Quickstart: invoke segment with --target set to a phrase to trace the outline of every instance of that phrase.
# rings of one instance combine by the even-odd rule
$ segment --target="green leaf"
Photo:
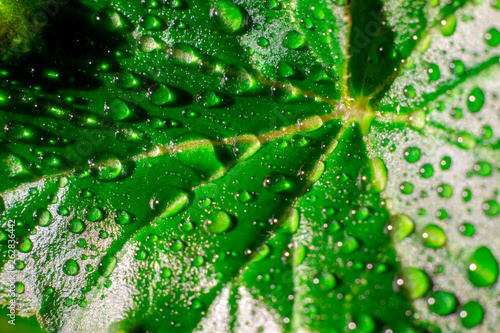
[[[327,332],[391,332],[494,330],[500,323],[497,312],[498,281],[499,153],[498,80],[500,76],[500,14],[497,2],[477,1],[277,1],[122,0],[114,2],[102,0],[44,4],[8,1],[0,5],[0,115],[0,264],[0,301],[25,330],[34,330],[34,315],[42,330],[50,332],[126,331],[131,332]],[[12,12],[28,19],[13,21]]]

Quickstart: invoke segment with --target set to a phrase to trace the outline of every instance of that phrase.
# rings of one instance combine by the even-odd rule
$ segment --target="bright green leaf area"
[[[500,119],[499,8],[497,1],[316,0],[312,1],[256,0],[138,0],[57,2],[53,7],[9,0],[0,4],[0,303],[4,305],[0,331],[24,332],[186,332],[460,332],[472,329],[492,333],[500,324],[498,301],[499,217]],[[8,323],[9,306],[15,303],[16,327]],[[30,23],[36,12],[39,27]]]

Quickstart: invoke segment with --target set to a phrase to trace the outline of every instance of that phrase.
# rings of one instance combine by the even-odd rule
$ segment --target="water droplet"
[[[429,224],[425,227],[424,227],[421,233],[422,241],[424,246],[435,249],[444,246],[446,242],[446,236],[442,228],[434,224]]]
[[[296,31],[290,31],[285,34],[285,36],[283,40],[283,46],[286,48],[293,50],[300,50],[305,49],[307,44],[305,39],[304,37],[300,32]]]
[[[460,148],[465,149],[471,149],[475,147],[476,145],[476,141],[469,133],[463,132],[456,136],[456,143]]]
[[[470,301],[463,306],[460,312],[461,321],[463,326],[467,328],[471,328],[477,326],[483,322],[484,316],[484,310],[482,306],[478,302],[474,301]]]
[[[402,182],[400,186],[400,190],[402,194],[408,195],[412,193],[413,193],[413,184],[409,182]]]
[[[492,217],[497,216],[500,212],[500,206],[498,202],[494,200],[487,200],[489,201],[485,201],[482,206],[484,213],[488,216]]]
[[[46,209],[39,209],[35,211],[33,215],[35,223],[41,226],[48,226],[51,222],[51,213]]]
[[[388,228],[391,233],[394,240],[397,241],[401,241],[410,235],[414,230],[414,222],[405,214],[397,214],[399,215],[392,216],[390,220],[389,228]]]
[[[249,191],[245,190],[240,190],[236,193],[235,197],[237,201],[244,203],[252,200],[253,198],[252,194]]]
[[[438,195],[443,198],[449,198],[452,196],[453,192],[453,191],[452,187],[448,184],[441,184],[437,189]]]
[[[489,46],[494,47],[498,46],[500,43],[500,33],[496,28],[492,28],[488,30],[488,31],[484,36],[486,42]]]
[[[409,85],[404,88],[404,94],[407,98],[411,98],[409,99],[415,98],[416,94],[415,88],[411,85]]]
[[[170,248],[171,250],[176,252],[181,251],[185,248],[185,244],[180,240],[175,240],[170,244]]]
[[[459,60],[454,60],[450,65],[450,67],[452,71],[455,75],[460,77],[464,75],[466,71],[466,70],[465,66],[463,62]]]
[[[108,118],[119,121],[129,119],[133,117],[133,112],[130,108],[126,102],[118,98],[112,98],[106,102],[105,107],[105,114]]]
[[[192,260],[192,265],[195,267],[200,267],[204,265],[205,263],[205,258],[202,256],[201,255],[194,257]]]
[[[451,14],[441,21],[441,33],[446,37],[450,36],[454,33],[456,28],[457,22],[455,15]]]
[[[407,123],[409,127],[415,130],[421,130],[425,127],[426,121],[426,116],[424,111],[422,110],[418,110],[412,112],[408,114],[408,119]]]
[[[15,282],[14,287],[14,289],[17,294],[21,294],[24,293],[25,289],[25,287],[23,283],[19,282]]]
[[[154,88],[148,91],[147,97],[151,103],[157,106],[162,106],[175,105],[178,99],[175,93],[165,85],[161,84]]]
[[[24,162],[16,154],[2,152],[0,155],[0,176],[4,176],[10,178],[24,175],[28,173],[28,169]]]
[[[199,52],[190,46],[184,43],[175,43],[167,52],[167,59],[171,61],[175,64],[182,66],[190,67],[194,67],[198,68],[199,66],[200,56]]]
[[[121,89],[131,89],[137,87],[140,83],[132,73],[128,72],[122,72],[115,75],[113,81],[116,86]]]
[[[485,96],[483,91],[478,87],[475,87],[470,93],[467,99],[467,106],[470,111],[471,112],[475,113],[480,111],[484,104],[485,100]]]
[[[146,251],[142,250],[138,250],[135,255],[135,259],[141,261],[146,259],[148,255],[148,253]]]
[[[230,34],[241,34],[247,31],[250,26],[252,25],[252,21],[245,9],[240,6],[235,4],[231,1],[225,0],[218,0],[212,9],[210,15],[216,26],[224,32]]]
[[[421,270],[416,268],[410,267],[406,267],[401,269],[400,273],[396,276],[396,288],[402,287],[407,294],[410,300],[414,300],[419,298],[423,296],[427,291],[429,287],[429,279],[425,273]]]
[[[116,212],[115,211],[114,218],[115,223],[116,223],[120,225],[125,225],[130,223],[134,221],[134,220],[131,214],[130,215],[127,211],[121,210]]]
[[[152,36],[142,36],[137,39],[137,45],[140,51],[148,53],[153,51],[157,49],[162,45],[156,41]]]
[[[426,178],[424,179],[430,178],[432,177],[434,173],[434,169],[432,165],[430,164],[426,164],[422,166],[419,171],[422,178]]]
[[[113,271],[116,265],[117,261],[116,257],[115,257],[111,255],[106,255],[102,257],[101,261],[98,266],[98,272],[101,276],[105,277],[109,277]]]
[[[88,221],[92,222],[96,222],[102,220],[104,217],[104,212],[99,208],[94,206],[90,206],[85,209],[85,216]]]
[[[433,292],[428,300],[429,308],[431,311],[441,316],[445,316],[450,314],[454,311],[457,306],[457,300],[455,296],[451,293],[443,291],[436,291],[438,292]]]
[[[297,74],[293,67],[289,64],[285,62],[281,61],[277,63],[276,71],[279,77],[284,78],[291,78],[296,76]]]
[[[99,180],[105,181],[109,181],[114,180],[120,176],[124,170],[121,162],[117,156],[113,154],[109,153],[103,153],[98,155],[89,161],[89,164],[92,175]]]
[[[23,253],[27,253],[31,251],[33,246],[33,244],[30,238],[28,237],[26,237],[19,241],[18,246],[18,250]]]
[[[385,189],[387,182],[387,169],[382,159],[378,158],[370,158],[366,166],[361,171],[361,179],[363,186],[365,190],[371,193],[379,193]]]
[[[257,87],[257,82],[253,76],[249,74],[247,70],[240,66],[232,65],[226,68],[223,73],[223,77],[222,82],[223,87],[232,94],[240,95],[246,93],[254,91]]]
[[[81,220],[77,219],[74,219],[70,221],[68,225],[68,230],[73,233],[80,233],[84,231],[85,229],[85,225]]]
[[[410,163],[415,163],[420,159],[421,153],[419,148],[415,147],[409,147],[404,153],[405,159]]]
[[[75,260],[71,259],[70,259],[66,261],[63,266],[63,272],[68,275],[73,276],[77,275],[79,272],[80,268],[78,264]]]
[[[484,287],[489,286],[495,283],[498,279],[499,271],[499,267],[498,262],[492,253],[488,248],[483,246],[476,249],[470,259],[468,269],[468,277],[470,282],[475,286],[480,287]]]
[[[290,192],[294,189],[295,185],[293,181],[287,177],[277,172],[272,172],[266,176],[264,180],[264,186],[269,192],[276,193],[286,193]]]
[[[159,17],[155,15],[148,14],[143,16],[142,16],[140,20],[140,26],[145,29],[155,31],[160,31],[165,29],[166,27],[166,22],[162,19]]]
[[[205,228],[207,232],[214,234],[220,234],[226,232],[230,228],[232,223],[231,218],[227,213],[222,211],[218,211],[218,212],[210,214],[210,215],[205,221]]]
[[[475,233],[475,228],[473,224],[469,223],[464,223],[459,227],[459,231],[461,232],[463,236],[468,237],[472,237]]]
[[[258,45],[261,47],[268,47],[270,44],[268,39],[264,37],[260,37],[257,42],[257,46]]]
[[[323,272],[313,279],[313,283],[317,285],[321,291],[329,291],[333,289],[334,289],[337,284],[337,281],[334,275],[328,272]]]
[[[98,11],[94,17],[96,24],[105,29],[110,31],[115,30],[122,30],[128,28],[130,24],[127,19],[119,12],[113,9],[104,9]]]
[[[172,272],[170,268],[167,268],[165,267],[161,269],[161,277],[164,279],[168,279],[172,276]]]
[[[435,64],[431,63],[430,65],[429,63],[428,71],[429,81],[435,81],[439,79],[441,77],[440,72],[439,66]]]
[[[149,204],[151,209],[156,213],[158,217],[167,218],[173,216],[177,214],[185,208],[188,204],[189,199],[188,195],[185,191],[181,189],[176,187],[167,186],[157,189],[152,195]]]
[[[223,100],[221,95],[211,90],[201,90],[197,95],[196,100],[199,105],[205,108],[214,108],[219,107],[223,104]]]

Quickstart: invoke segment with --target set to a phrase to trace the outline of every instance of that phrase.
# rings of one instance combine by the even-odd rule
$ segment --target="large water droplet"
[[[446,236],[442,228],[434,224],[429,224],[422,229],[421,235],[424,246],[431,248],[439,248],[443,246],[446,242]]]
[[[35,211],[33,215],[35,223],[41,226],[48,226],[51,222],[51,213],[46,209],[39,209]]]
[[[157,216],[163,218],[167,218],[177,214],[187,206],[188,202],[188,195],[185,191],[181,189],[176,187],[166,186],[155,190],[150,199],[149,205],[151,209],[155,212]]]
[[[212,9],[210,15],[216,26],[224,32],[231,34],[241,34],[247,31],[251,25],[252,21],[245,9],[240,6],[235,4],[231,1],[225,0],[218,0]]]
[[[264,187],[269,191],[273,193],[285,193],[293,191],[295,185],[293,181],[287,177],[277,172],[272,172],[266,176],[264,180]]]
[[[389,231],[391,232],[392,236],[395,241],[400,241],[410,235],[414,230],[414,222],[405,214],[397,214],[399,215],[392,216],[390,220]]]
[[[469,262],[468,271],[468,276],[471,283],[478,287],[484,287],[489,286],[493,284],[497,281],[499,273],[499,267],[498,262],[490,250],[486,247],[479,247],[473,254]]]
[[[80,269],[79,265],[78,264],[75,260],[71,259],[70,259],[66,261],[63,266],[63,272],[68,275],[73,276],[77,275],[79,273]]]
[[[231,217],[226,212],[222,211],[217,212],[213,213],[205,220],[205,229],[210,233],[215,234],[219,234],[223,233],[228,230],[231,226],[232,222],[231,221]]]
[[[100,263],[99,262],[98,270],[99,274],[104,277],[109,277],[113,271],[116,265],[117,261],[116,257],[115,257],[111,255],[107,255],[103,256]]]
[[[478,87],[475,87],[470,93],[467,99],[467,106],[470,111],[471,112],[475,113],[480,111],[483,106],[485,102],[485,96],[483,91]]]
[[[94,177],[100,180],[107,181],[113,180],[119,177],[123,171],[123,167],[121,162],[116,155],[109,153],[104,153],[95,157],[89,161],[90,168],[92,173]]]
[[[400,272],[396,278],[396,288],[402,287],[406,292],[408,296],[412,301],[423,296],[427,291],[429,287],[429,279],[425,273],[421,270],[416,268],[410,267],[402,268]]]
[[[451,293],[443,291],[438,291],[433,293],[432,293],[430,298],[428,299],[429,309],[433,312],[441,316],[445,316],[451,314],[455,309],[457,305],[457,300],[455,296]]]
[[[478,302],[474,301],[470,301],[463,306],[460,312],[461,321],[463,326],[467,328],[471,328],[481,324],[484,318],[484,310],[482,306]]]
[[[387,182],[387,169],[382,159],[378,158],[370,158],[366,166],[362,169],[361,174],[361,179],[363,186],[368,192],[373,193],[379,193],[385,189]]]

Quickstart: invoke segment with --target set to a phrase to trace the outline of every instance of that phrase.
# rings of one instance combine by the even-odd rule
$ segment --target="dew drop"
[[[41,226],[48,226],[51,222],[51,213],[46,209],[39,209],[35,211],[33,215],[34,221],[37,224]]]
[[[103,153],[98,155],[89,161],[90,169],[92,174],[96,179],[104,181],[109,181],[114,180],[120,176],[123,170],[123,167],[121,162],[116,155],[109,153]]]
[[[463,326],[467,328],[471,328],[477,326],[483,322],[484,316],[484,310],[482,306],[478,302],[474,301],[470,301],[463,306],[460,312],[461,321]]]
[[[429,308],[431,311],[441,316],[445,316],[450,314],[456,309],[457,305],[457,300],[455,296],[451,293],[443,291],[437,291],[433,292],[428,300]]]
[[[85,216],[88,221],[92,222],[96,222],[102,220],[104,217],[104,212],[99,208],[94,206],[90,207],[90,206],[86,208],[85,212]]]
[[[130,215],[127,211],[121,210],[116,212],[115,211],[114,218],[115,223],[119,224],[120,225],[125,225],[130,223],[133,222],[133,218],[131,214]]]
[[[148,14],[143,16],[142,16],[139,23],[142,28],[149,30],[156,31],[160,31],[165,29],[166,27],[166,23],[164,20],[159,17],[155,15]]]
[[[80,268],[78,264],[75,260],[71,259],[70,259],[66,261],[63,266],[63,272],[68,275],[73,276],[77,275],[79,272]]]
[[[245,9],[240,6],[235,4],[231,1],[225,0],[218,0],[212,9],[210,15],[216,26],[221,30],[226,33],[231,34],[241,34],[247,31],[252,24],[251,18],[248,14]]]
[[[421,153],[419,148],[415,147],[410,147],[404,152],[404,156],[406,160],[410,163],[415,163],[420,159]]]
[[[484,287],[489,286],[495,283],[498,279],[499,271],[499,267],[498,262],[492,253],[488,248],[483,246],[475,250],[469,261],[468,265],[468,277],[470,282],[475,286],[480,287]]]
[[[434,173],[434,169],[432,165],[430,164],[426,164],[422,166],[419,171],[422,178],[426,178],[424,179],[430,178],[432,177]]]
[[[392,236],[395,241],[401,241],[410,235],[414,230],[414,222],[405,214],[397,214],[399,215],[392,216],[390,220],[390,231]]]
[[[165,218],[173,216],[177,214],[185,208],[188,204],[189,199],[188,195],[185,191],[181,189],[176,187],[166,186],[167,187],[162,187],[156,190],[152,195],[149,202],[150,208],[156,213],[158,217]]]
[[[305,49],[306,45],[307,45],[306,41],[304,37],[300,32],[296,31],[290,31],[285,34],[285,36],[283,40],[283,46],[288,49],[295,50],[300,50]]]
[[[455,15],[451,14],[441,21],[441,33],[446,37],[450,36],[454,33],[456,28],[457,22]]]
[[[27,253],[31,251],[33,247],[33,244],[30,238],[28,237],[24,237],[18,244],[18,250],[23,253]]]
[[[421,270],[416,268],[410,267],[406,267],[401,269],[400,273],[396,276],[396,288],[403,287],[409,298],[409,299],[414,300],[419,298],[423,296],[427,291],[429,287],[429,279],[425,273]]]
[[[467,101],[467,106],[470,112],[471,112],[475,113],[480,111],[484,104],[485,100],[485,96],[483,90],[478,87],[477,87],[472,90],[468,96]]]
[[[68,230],[73,233],[80,233],[84,231],[85,229],[85,225],[81,220],[77,219],[74,219],[70,221],[68,225]]]
[[[293,181],[287,177],[277,172],[271,172],[265,177],[263,185],[269,192],[276,193],[287,193],[292,191],[296,187]]]
[[[102,257],[101,261],[98,266],[98,272],[101,276],[105,277],[109,277],[113,271],[116,265],[117,261],[116,257],[111,255],[106,255]]]
[[[498,202],[494,200],[487,200],[489,201],[485,201],[482,206],[484,213],[488,216],[492,217],[497,216],[500,212],[500,206]]]
[[[126,102],[118,98],[112,98],[106,102],[105,107],[105,116],[111,119],[119,121],[129,119],[133,117],[133,112],[127,104]]]
[[[231,218],[227,213],[222,211],[218,211],[218,212],[210,214],[210,215],[205,221],[204,225],[207,232],[214,234],[220,234],[226,232],[230,228],[232,223]]]
[[[498,46],[500,43],[500,33],[496,28],[492,28],[488,30],[488,31],[484,36],[486,42],[489,46],[494,47]]]
[[[371,193],[379,193],[385,189],[387,182],[387,169],[382,159],[378,158],[370,158],[367,164],[361,171],[361,179],[363,186],[365,190]]]
[[[429,224],[423,228],[421,234],[423,245],[429,248],[435,248],[433,249],[439,248],[445,245],[446,241],[446,236],[442,228],[434,224]]]

